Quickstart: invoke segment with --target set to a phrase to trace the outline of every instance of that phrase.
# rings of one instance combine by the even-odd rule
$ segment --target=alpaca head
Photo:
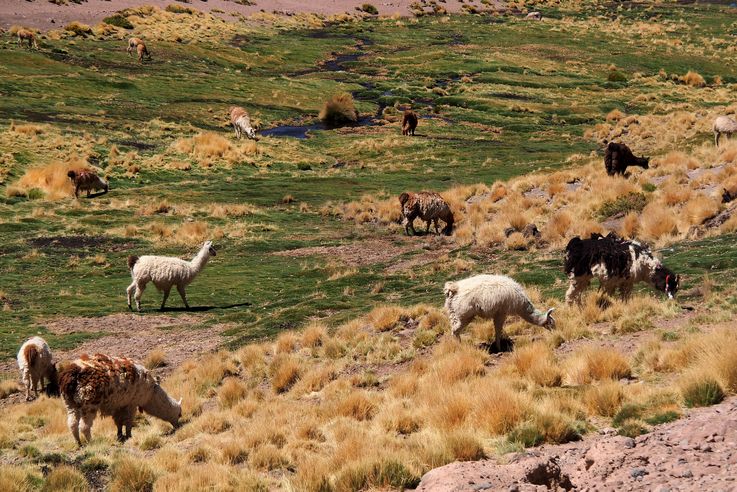
[[[74,180],[76,176],[76,172],[73,170],[69,170],[67,174],[67,175],[70,179]]]
[[[652,276],[652,281],[655,288],[660,291],[665,293],[669,299],[674,299],[677,292],[680,286],[680,275],[675,274],[664,266],[658,266]]]
[[[546,313],[545,315],[545,319],[543,325],[543,327],[549,330],[551,330],[555,328],[556,324],[555,320],[552,315],[552,314],[555,309],[556,308],[550,308]]]
[[[143,411],[147,413],[170,423],[175,429],[179,427],[182,414],[181,399],[177,401],[170,397],[162,387],[156,382],[153,386],[153,391],[148,402],[140,407]]]
[[[409,194],[405,192],[403,192],[403,193],[399,195],[399,201],[401,205],[404,205],[409,199]]]
[[[259,140],[256,136],[255,130],[251,127],[250,127],[246,129],[246,136],[250,139],[257,141]]]
[[[649,157],[642,157],[637,160],[638,165],[644,169],[649,169]]]
[[[216,251],[213,245],[212,241],[206,241],[203,246],[203,249],[207,250],[210,256],[216,256]]]

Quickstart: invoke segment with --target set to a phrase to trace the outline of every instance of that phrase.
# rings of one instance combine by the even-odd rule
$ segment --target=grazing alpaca
[[[251,125],[250,118],[244,108],[235,106],[229,108],[231,123],[233,126],[235,132],[236,138],[240,139],[242,135],[246,135],[247,138],[254,140],[259,140],[256,136],[255,131]]]
[[[133,51],[136,51],[137,46],[143,42],[140,38],[134,37],[128,40],[127,52],[129,56],[133,56]]]
[[[649,158],[645,157],[636,157],[629,148],[625,144],[610,142],[606,148],[605,157],[605,166],[608,175],[613,176],[617,174],[624,175],[628,166],[637,166],[645,169],[649,169]]]
[[[35,33],[27,29],[20,28],[17,32],[17,42],[19,47],[23,47],[23,42],[25,39],[28,43],[29,48],[34,48],[38,50],[39,49],[36,38]]]
[[[181,415],[181,400],[175,401],[160,387],[156,378],[140,364],[126,358],[111,357],[101,354],[96,354],[91,357],[85,354],[78,359],[61,365],[59,372],[59,381],[61,393],[68,415],[68,426],[78,445],[81,445],[80,430],[88,443],[90,442],[92,425],[98,413],[112,416],[117,427],[117,439],[122,442],[131,437],[131,430],[137,408],[148,414],[168,422],[177,429]],[[124,436],[122,426],[127,428]]]
[[[533,11],[533,12],[528,13],[525,18],[525,19],[530,20],[542,20],[542,16],[541,12],[537,11]]]
[[[139,62],[142,63],[145,55],[150,61],[152,58],[146,46],[143,42],[139,42],[136,47]]]
[[[713,129],[715,141],[715,144],[718,148],[720,136],[723,134],[729,138],[732,134],[737,133],[737,121],[730,117],[726,116],[720,116],[715,119],[713,126]]]
[[[529,323],[551,329],[555,328],[555,321],[552,316],[553,308],[544,313],[536,310],[522,286],[509,277],[497,275],[477,275],[458,281],[445,283],[444,292],[446,297],[445,306],[451,325],[452,333],[459,338],[463,329],[477,316],[489,320],[493,320],[495,328],[495,343],[497,351],[501,351],[501,341],[503,326],[508,315],[518,315]]]
[[[22,379],[26,386],[26,400],[32,400],[31,394],[31,388],[38,398],[38,386],[43,387],[45,378],[48,382],[46,389],[47,396],[54,396],[58,395],[58,385],[56,368],[52,361],[52,355],[49,346],[43,338],[37,336],[29,339],[22,345],[17,355],[17,360]]]
[[[628,299],[635,283],[643,281],[648,283],[656,289],[665,293],[669,299],[673,299],[679,287],[680,277],[667,268],[654,256],[648,247],[636,241],[625,240],[612,233],[606,236],[593,233],[589,239],[572,238],[565,249],[565,270],[570,282],[566,295],[566,303],[580,302],[581,295],[594,277],[599,279],[601,289],[612,296],[618,288],[623,299]]]
[[[417,193],[405,192],[400,195],[399,199],[402,209],[401,215],[406,234],[410,236],[410,229],[412,232],[412,236],[416,234],[413,224],[416,217],[426,221],[426,232],[429,232],[431,220],[434,224],[436,233],[439,233],[438,219],[445,221],[447,226],[443,229],[443,234],[448,235],[452,233],[454,218],[449,205],[438,193],[426,191]]]
[[[89,197],[92,190],[97,190],[102,189],[106,194],[109,190],[109,184],[95,173],[91,171],[78,171],[70,170],[67,174],[72,181],[75,187],[75,197],[78,198],[80,190],[87,192],[87,197]]]
[[[176,286],[186,308],[190,309],[186,296],[185,289],[203,269],[211,256],[217,256],[211,241],[206,241],[195,257],[190,261],[186,261],[179,258],[149,255],[140,257],[134,256],[128,256],[128,264],[133,281],[127,289],[127,300],[129,309],[132,309],[131,300],[134,292],[137,310],[141,312],[140,300],[143,292],[148,282],[153,282],[157,289],[164,292],[161,307],[163,311],[172,286]]]
[[[403,114],[402,125],[402,135],[415,135],[415,130],[418,124],[418,116],[415,112],[410,110],[406,110]]]

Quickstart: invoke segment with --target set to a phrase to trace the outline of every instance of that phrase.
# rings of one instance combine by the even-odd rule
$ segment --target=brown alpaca
[[[406,110],[403,115],[402,124],[402,135],[415,135],[415,130],[418,124],[418,115],[414,112],[410,110]]]
[[[75,187],[75,197],[79,198],[79,190],[86,191],[89,198],[91,190],[103,189],[106,194],[109,190],[109,184],[95,173],[90,171],[78,171],[70,170],[67,174],[72,181]]]
[[[399,200],[402,207],[401,213],[406,234],[410,234],[411,229],[412,235],[416,234],[413,224],[416,217],[426,221],[426,232],[429,232],[430,222],[434,223],[436,233],[439,233],[438,220],[442,220],[446,222],[446,226],[443,230],[443,234],[448,235],[452,233],[454,218],[449,205],[438,193],[426,191],[416,193],[406,192],[399,195]]]
[[[128,43],[127,52],[129,56],[133,56],[133,51],[135,51],[138,45],[142,43],[143,41],[139,38],[133,37],[128,40]]]
[[[152,58],[146,46],[143,42],[139,42],[136,47],[139,62],[143,62],[144,55],[148,57],[149,60],[153,59]]]
[[[23,47],[23,41],[27,39],[29,48],[39,49],[38,46],[35,34],[31,31],[26,29],[19,29],[17,32],[17,42],[19,47]]]

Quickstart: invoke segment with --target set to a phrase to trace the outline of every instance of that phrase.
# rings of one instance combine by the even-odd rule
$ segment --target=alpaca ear
[[[180,398],[177,403],[180,407],[181,406],[183,398]]]

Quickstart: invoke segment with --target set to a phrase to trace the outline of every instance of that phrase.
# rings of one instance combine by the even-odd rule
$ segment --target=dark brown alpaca
[[[436,233],[440,233],[439,228],[438,220],[442,220],[447,224],[443,230],[443,234],[450,235],[453,229],[454,218],[449,205],[438,193],[426,191],[417,193],[407,192],[400,194],[399,199],[402,209],[401,213],[406,234],[410,235],[410,230],[412,235],[416,234],[413,224],[416,217],[426,222],[426,232],[429,232],[431,222],[434,223]]]
[[[613,176],[617,174],[624,175],[628,166],[637,166],[645,169],[649,169],[649,158],[645,157],[636,157],[632,152],[627,145],[620,143],[610,142],[607,147],[605,154],[605,166],[608,175]]]
[[[403,114],[402,125],[402,135],[415,135],[415,130],[418,124],[418,115],[414,111],[410,110],[406,110]]]

